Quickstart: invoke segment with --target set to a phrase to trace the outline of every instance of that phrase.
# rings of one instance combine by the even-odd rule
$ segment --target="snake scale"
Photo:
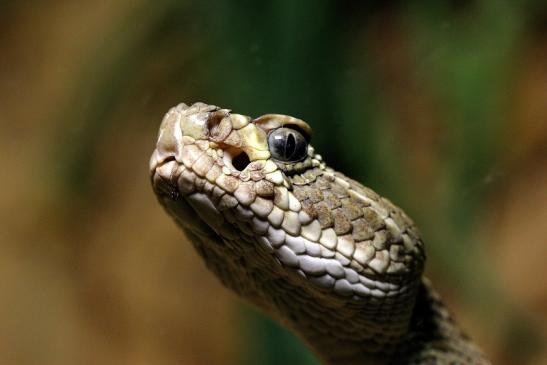
[[[197,103],[191,105],[181,104],[170,109],[162,121],[156,147],[150,161],[152,185],[159,201],[183,230],[207,265],[224,285],[296,333],[325,364],[351,365],[386,364],[489,364],[480,349],[460,330],[423,274],[425,258],[424,247],[417,228],[400,208],[363,185],[328,167],[310,144],[311,127],[302,120],[285,115],[269,114],[253,119],[213,105]]]

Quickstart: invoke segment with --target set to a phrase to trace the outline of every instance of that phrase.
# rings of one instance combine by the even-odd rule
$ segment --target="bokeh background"
[[[318,363],[293,336],[237,300],[209,274],[185,238],[157,204],[149,184],[147,166],[163,112],[179,102],[205,101],[255,116],[270,112],[293,114],[314,126],[314,145],[330,165],[390,197],[413,217],[423,232],[428,251],[428,274],[466,329],[498,364],[547,364],[547,7],[545,1],[340,1],[306,0],[252,1],[94,0],[0,1],[0,312],[0,364],[176,364],[187,365],[314,364]]]

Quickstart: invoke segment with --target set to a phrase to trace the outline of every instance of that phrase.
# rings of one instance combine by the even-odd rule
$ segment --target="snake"
[[[206,265],[227,288],[295,333],[316,355],[323,364],[335,365],[434,364],[491,364],[483,352],[462,330],[424,274],[425,250],[421,235],[413,222],[399,207],[362,184],[329,167],[310,143],[312,130],[309,124],[298,118],[280,114],[269,114],[253,118],[213,105],[198,102],[190,105],[182,103],[170,109],[162,120],[155,148],[150,159],[150,179],[157,199],[182,230]]]

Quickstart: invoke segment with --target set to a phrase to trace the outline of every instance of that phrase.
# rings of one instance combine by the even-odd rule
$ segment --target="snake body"
[[[460,330],[423,274],[425,258],[424,247],[417,228],[400,208],[363,185],[328,167],[310,144],[311,128],[302,120],[284,115],[270,114],[254,119],[211,105],[196,103],[192,105],[181,104],[169,110],[162,121],[156,148],[150,160],[152,186],[160,202],[184,231],[206,263],[223,284],[295,332],[327,364],[351,365],[382,364],[490,364],[480,350]]]

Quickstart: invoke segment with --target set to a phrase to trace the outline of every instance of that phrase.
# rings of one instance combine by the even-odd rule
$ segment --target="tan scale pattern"
[[[291,328],[328,364],[488,364],[480,352],[458,329],[428,284],[421,279],[425,258],[423,245],[416,227],[402,210],[369,189],[326,166],[321,157],[308,145],[308,157],[295,163],[281,162],[271,157],[267,140],[268,133],[280,127],[294,128],[310,139],[311,129],[305,122],[289,116],[270,114],[254,119],[210,105],[197,103],[190,106],[180,104],[169,111],[162,122],[157,145],[150,162],[153,187],[160,201],[190,238],[208,266],[226,286]],[[236,162],[243,154],[248,157],[247,163]]]

